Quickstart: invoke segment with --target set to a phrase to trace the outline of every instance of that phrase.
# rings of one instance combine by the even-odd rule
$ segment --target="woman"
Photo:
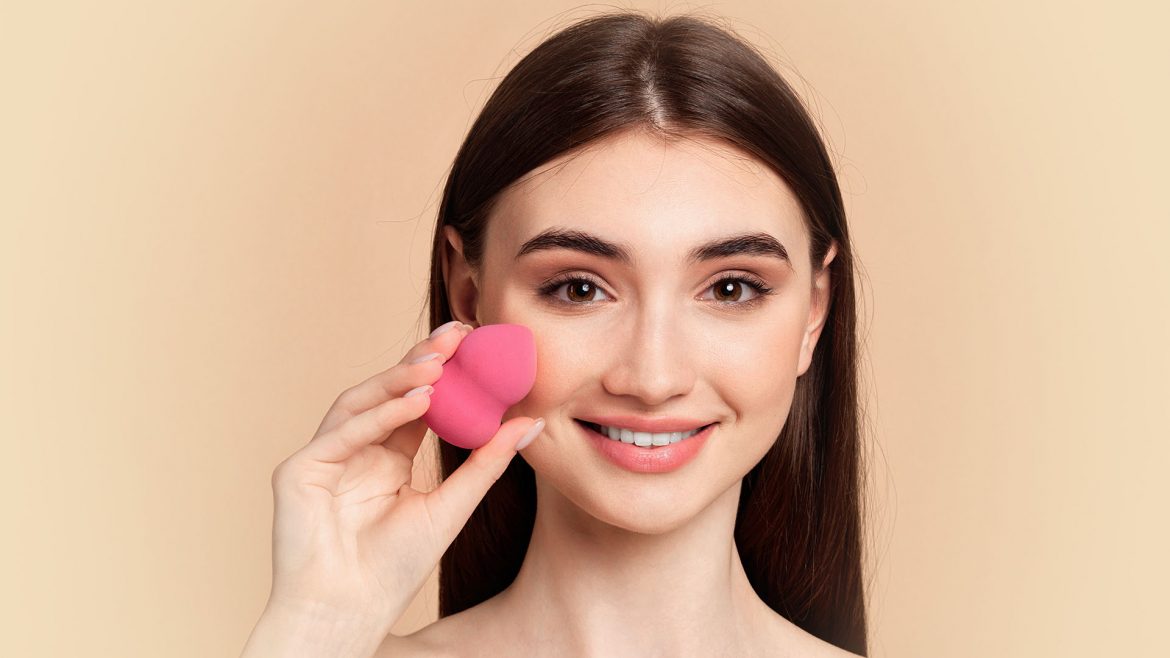
[[[859,441],[852,255],[839,188],[824,146],[796,95],[754,49],[716,25],[689,17],[658,19],[625,12],[585,19],[543,42],[506,76],[485,107],[456,157],[442,200],[432,260],[431,337],[412,348],[399,364],[342,393],[311,442],[275,469],[274,590],[244,654],[282,655],[287,647],[314,655],[528,655],[817,656],[867,654],[862,580]],[[529,396],[509,409],[494,440],[474,452],[441,443],[443,483],[427,494],[411,488],[411,465],[424,436],[429,387],[472,326],[523,323],[536,336],[538,374]],[[404,638],[388,634],[437,562],[440,569],[440,621]]]

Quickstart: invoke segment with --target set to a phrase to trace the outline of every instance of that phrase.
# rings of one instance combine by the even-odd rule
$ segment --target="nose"
[[[612,351],[601,383],[608,393],[615,396],[633,396],[646,406],[662,405],[672,398],[690,393],[695,385],[694,363],[696,355],[687,337],[687,328],[676,320],[671,308],[662,308],[661,312],[632,314],[633,323],[610,334]]]

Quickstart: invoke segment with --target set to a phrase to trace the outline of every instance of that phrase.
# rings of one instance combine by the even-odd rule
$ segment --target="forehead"
[[[639,131],[627,131],[598,141],[578,151],[545,164],[521,178],[501,195],[488,226],[487,250],[510,261],[525,241],[550,227],[584,231],[611,241],[627,244],[639,265],[660,259],[676,261],[698,243],[733,234],[766,232],[785,245],[797,269],[807,248],[803,214],[796,196],[774,171],[744,151],[722,141],[700,137],[671,140]]]

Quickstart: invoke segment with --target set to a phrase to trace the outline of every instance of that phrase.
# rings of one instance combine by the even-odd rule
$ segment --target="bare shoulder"
[[[462,625],[455,618],[460,615],[453,615],[436,621],[409,635],[387,637],[372,658],[412,658],[419,657],[454,658],[458,655],[453,649],[461,634],[457,629]]]
[[[772,632],[768,635],[772,648],[779,646],[791,648],[791,655],[810,658],[858,658],[858,654],[847,651],[806,631],[779,614],[769,608],[768,612],[772,622]],[[765,651],[762,655],[772,655]]]
[[[441,618],[409,635],[387,637],[372,658],[413,658],[417,657],[440,658],[460,658],[496,655],[489,650],[492,645],[492,630],[497,626],[485,622],[491,614],[490,600],[456,614]],[[464,640],[470,637],[476,638],[473,645]]]
[[[859,655],[848,651],[822,640],[815,638],[819,645],[816,649],[815,653],[808,654],[820,658],[859,658]]]

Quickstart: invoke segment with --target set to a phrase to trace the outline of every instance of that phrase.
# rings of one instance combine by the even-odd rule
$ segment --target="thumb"
[[[473,450],[468,458],[432,491],[427,494],[427,507],[431,514],[432,523],[441,534],[445,546],[452,542],[489,489],[503,474],[517,452],[517,445],[524,439],[530,441],[543,431],[545,421],[541,417],[532,422],[530,418],[521,417],[511,419],[502,425],[489,442]]]

